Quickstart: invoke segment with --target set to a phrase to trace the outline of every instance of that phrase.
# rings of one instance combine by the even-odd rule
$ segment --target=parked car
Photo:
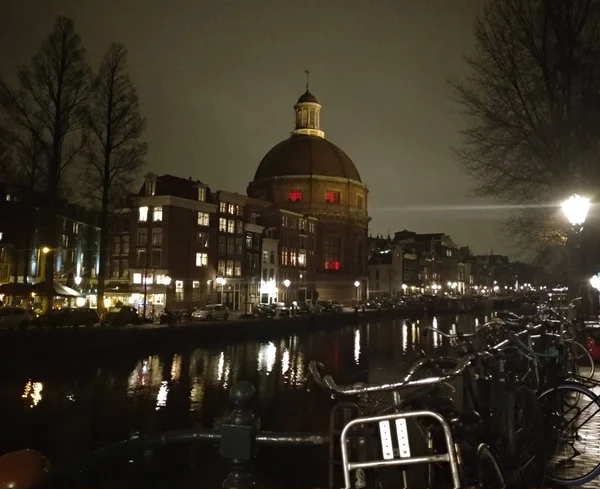
[[[595,362],[600,361],[600,324],[590,322],[585,325],[586,341],[586,346],[588,351],[592,357]]]
[[[11,329],[19,328],[23,329],[27,328],[31,321],[31,317],[25,308],[18,307],[0,307],[0,329]]]
[[[283,302],[276,302],[272,304],[272,306],[275,312],[275,317],[289,317],[291,314],[290,308]]]
[[[89,308],[63,308],[58,310],[54,310],[46,314],[43,314],[34,320],[34,323],[39,326],[46,327],[62,327],[60,326],[77,327],[82,326],[91,327],[101,322],[96,310]]]
[[[343,311],[343,305],[338,301],[318,301],[317,308],[318,312],[325,313],[339,313]]]
[[[101,325],[106,326],[121,326],[131,324],[140,324],[142,321],[135,308],[131,306],[121,306],[110,309],[101,322]]]
[[[192,312],[191,316],[193,320],[211,320],[220,319],[227,320],[229,316],[229,310],[226,305],[218,304],[209,305],[203,307]]]
[[[275,310],[271,305],[267,304],[262,304],[255,306],[253,309],[253,315],[259,317],[264,317],[271,318],[275,316]]]

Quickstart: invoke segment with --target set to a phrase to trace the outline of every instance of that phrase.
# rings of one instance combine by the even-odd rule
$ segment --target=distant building
[[[392,245],[394,246],[374,252],[370,258],[368,263],[369,289],[369,297],[396,297],[404,295],[413,294],[419,291],[420,287],[418,271],[418,259],[417,255],[406,250],[400,245]]]
[[[96,288],[99,257],[99,231],[97,214],[81,207],[64,201],[59,201],[57,221],[57,242],[53,245],[48,237],[48,219],[45,210],[47,203],[43,196],[35,195],[31,199],[21,188],[5,186],[0,189],[0,283],[24,281],[25,275],[28,282],[36,283],[45,280],[46,251],[55,245],[55,281],[74,288],[86,294],[92,294]]]
[[[265,304],[271,304],[278,301],[278,279],[279,275],[278,271],[279,255],[279,240],[275,238],[276,232],[276,228],[266,228],[262,243],[261,277],[260,286],[260,303]]]
[[[315,249],[316,276],[315,287],[320,300],[332,299],[350,303],[356,296],[355,281],[360,281],[364,293],[366,286],[367,228],[368,224],[367,201],[368,190],[351,159],[337,146],[325,139],[321,126],[321,106],[315,97],[307,90],[298,100],[294,107],[295,127],[289,138],[279,143],[265,155],[246,191],[250,197],[271,203],[280,208],[294,213],[299,218],[306,219],[310,216],[318,219],[314,232],[317,245]],[[290,291],[298,290],[300,300],[303,289],[310,290],[313,284],[296,283],[292,278],[287,278],[291,281]],[[280,260],[280,268],[283,274],[291,273],[292,262]],[[298,246],[280,240],[280,246],[287,249]],[[289,226],[283,226],[280,230],[284,235],[288,235]],[[294,298],[289,293],[285,297]]]

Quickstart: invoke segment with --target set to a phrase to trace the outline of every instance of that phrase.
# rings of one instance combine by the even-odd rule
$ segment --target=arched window
[[[306,127],[308,122],[308,111],[307,109],[303,109],[302,112],[302,127]]]
[[[315,128],[315,110],[310,110],[309,115],[309,127],[311,128]]]

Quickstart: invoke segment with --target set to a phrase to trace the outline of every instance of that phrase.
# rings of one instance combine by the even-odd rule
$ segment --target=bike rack
[[[432,411],[420,410],[404,412],[381,416],[356,418],[347,423],[342,431],[340,438],[345,489],[351,489],[351,474],[352,470],[397,466],[417,464],[428,464],[444,462],[449,463],[454,489],[461,489],[460,477],[457,454],[452,434],[449,425],[441,415]],[[447,448],[447,453],[423,456],[410,456],[410,450],[406,437],[406,420],[411,418],[433,418],[442,428]],[[351,432],[356,426],[366,424],[378,424],[385,433],[382,437],[382,444],[383,460],[378,460],[351,462],[349,458],[348,438]],[[395,421],[398,438],[397,442],[398,450],[394,449],[391,434],[390,421]],[[397,450],[400,458],[394,457]]]

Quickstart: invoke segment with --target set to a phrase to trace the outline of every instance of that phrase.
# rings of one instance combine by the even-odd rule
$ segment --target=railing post
[[[255,447],[257,422],[254,413],[247,407],[256,392],[253,385],[244,381],[235,384],[231,389],[229,395],[230,400],[234,407],[227,420],[221,427],[220,455],[224,458],[229,459],[232,464],[232,469],[223,482],[223,489],[249,489],[254,487],[254,481],[249,469],[249,464],[255,452]]]

